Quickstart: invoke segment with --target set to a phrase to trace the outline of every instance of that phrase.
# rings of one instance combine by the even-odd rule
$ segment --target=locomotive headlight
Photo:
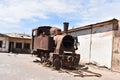
[[[72,48],[74,45],[74,39],[71,35],[68,35],[64,36],[64,37],[62,41],[62,45],[66,48]]]

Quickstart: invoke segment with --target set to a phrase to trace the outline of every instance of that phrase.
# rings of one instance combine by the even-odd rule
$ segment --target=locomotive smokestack
[[[64,33],[67,33],[69,25],[69,23],[67,22],[62,23],[64,24]]]

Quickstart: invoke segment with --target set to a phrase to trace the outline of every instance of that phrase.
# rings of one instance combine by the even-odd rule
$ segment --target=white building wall
[[[91,39],[90,41],[91,37],[91,29],[86,29],[88,30],[77,31],[73,33],[71,33],[71,35],[79,37],[78,38],[79,45],[78,46],[78,50],[75,50],[77,51],[75,52],[80,54],[80,63],[85,63],[83,62],[89,63],[90,59],[90,46],[91,42],[90,44]]]
[[[105,66],[109,68],[111,68],[111,64],[112,58],[111,60],[112,54],[112,49],[113,33],[112,29],[113,25],[112,24],[101,26],[100,27],[96,27],[95,29],[94,25],[91,32],[91,29],[80,30],[75,32],[70,33],[71,35],[79,37],[78,38],[78,40],[80,44],[78,47],[78,51],[77,49],[76,53],[79,53],[81,56],[80,62],[84,62],[86,63],[91,62],[101,66]]]
[[[9,42],[8,37],[0,37],[0,41],[3,41],[2,48],[0,48],[0,51],[3,52],[8,52],[9,46]]]
[[[112,31],[112,25],[106,25],[102,27],[93,28],[92,31],[92,37],[91,52],[91,62],[95,63],[101,66],[105,66],[109,68],[111,68],[111,64],[112,50],[112,38],[113,40]]]

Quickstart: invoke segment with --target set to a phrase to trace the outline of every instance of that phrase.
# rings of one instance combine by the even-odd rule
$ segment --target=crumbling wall
[[[8,52],[8,46],[9,44],[8,37],[2,36],[0,36],[0,41],[2,41],[2,47],[0,48],[0,52]]]
[[[112,59],[112,69],[113,71],[117,71],[120,72],[120,21],[115,21],[114,24],[114,29],[113,27],[114,31],[113,44],[113,49],[112,54],[113,52]]]

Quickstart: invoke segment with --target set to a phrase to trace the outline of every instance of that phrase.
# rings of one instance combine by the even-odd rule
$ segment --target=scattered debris
[[[36,58],[32,61],[35,62],[41,62],[40,58]]]

